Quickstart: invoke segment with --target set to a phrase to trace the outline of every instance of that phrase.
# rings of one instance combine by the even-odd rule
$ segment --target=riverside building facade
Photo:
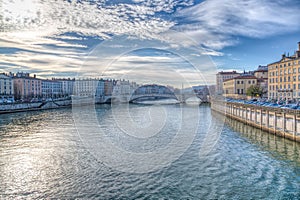
[[[57,98],[62,96],[63,95],[62,88],[62,82],[55,80],[51,80],[45,79],[47,80],[42,80],[42,94],[43,98]]]
[[[216,74],[216,94],[220,95],[225,93],[225,91],[223,89],[223,83],[225,80],[232,79],[232,78],[240,76],[240,73],[235,72],[237,71],[233,71],[225,72],[221,71]]]
[[[35,77],[37,76],[35,74],[32,78],[29,73],[18,72],[13,78],[13,83],[14,93],[15,99],[29,100],[33,98],[40,98],[42,95],[42,80]]]
[[[3,102],[14,99],[13,98],[14,93],[13,86],[13,81],[12,76],[8,75],[4,73],[1,73],[0,76],[0,102]]]
[[[300,42],[298,42],[298,50],[291,56],[283,54],[281,59],[279,61],[269,64],[268,67],[269,78],[268,83],[268,99],[278,100],[295,101],[299,102],[300,98]]]
[[[231,98],[241,99],[245,99],[247,96],[246,97],[246,92],[249,87],[253,85],[257,85],[258,81],[257,77],[250,75],[246,74],[248,75],[243,75],[230,79],[224,81],[223,84],[223,88],[224,92],[223,96]]]

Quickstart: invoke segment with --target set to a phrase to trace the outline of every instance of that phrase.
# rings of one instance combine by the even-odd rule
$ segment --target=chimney
[[[296,58],[299,58],[300,56],[300,42],[298,42],[298,50],[296,52]]]
[[[36,74],[34,74],[34,78],[36,78]]]
[[[283,59],[287,56],[284,54],[286,53],[282,54],[282,59]]]

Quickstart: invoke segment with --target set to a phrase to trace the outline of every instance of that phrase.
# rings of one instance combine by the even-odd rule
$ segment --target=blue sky
[[[41,77],[102,76],[116,78],[129,78],[142,83],[153,82],[177,85],[182,82],[189,84],[213,84],[215,80],[214,74],[219,70],[252,70],[259,65],[264,65],[279,60],[282,53],[286,52],[292,54],[297,48],[297,44],[300,40],[300,0],[247,0],[243,1],[235,0],[211,0],[207,1],[193,0],[120,0],[110,1],[104,0],[82,1],[75,1],[3,0],[0,7],[0,71],[9,72],[26,71],[34,73]]]

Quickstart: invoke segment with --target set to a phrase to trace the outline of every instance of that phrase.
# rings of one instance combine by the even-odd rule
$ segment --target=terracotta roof
[[[268,69],[258,69],[260,70],[255,70],[255,72],[268,72]]]
[[[235,71],[226,72],[220,71],[222,72],[218,72],[218,74],[240,74]]]
[[[230,81],[228,80],[241,79],[256,79],[258,78],[252,75],[243,75],[245,76],[240,76],[229,79],[224,80],[223,82]]]
[[[244,76],[239,76],[232,79],[256,79],[258,78],[252,75],[246,75]]]

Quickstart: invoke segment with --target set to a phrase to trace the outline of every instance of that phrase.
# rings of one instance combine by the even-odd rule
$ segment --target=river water
[[[35,199],[55,198],[66,199],[218,199],[300,199],[300,144],[268,134],[259,130],[229,119],[225,120],[220,114],[211,111],[210,107],[203,105],[199,106],[165,105],[161,106],[139,105],[120,106],[98,105],[97,106],[71,108],[0,115],[0,199],[14,199],[18,198]]]

